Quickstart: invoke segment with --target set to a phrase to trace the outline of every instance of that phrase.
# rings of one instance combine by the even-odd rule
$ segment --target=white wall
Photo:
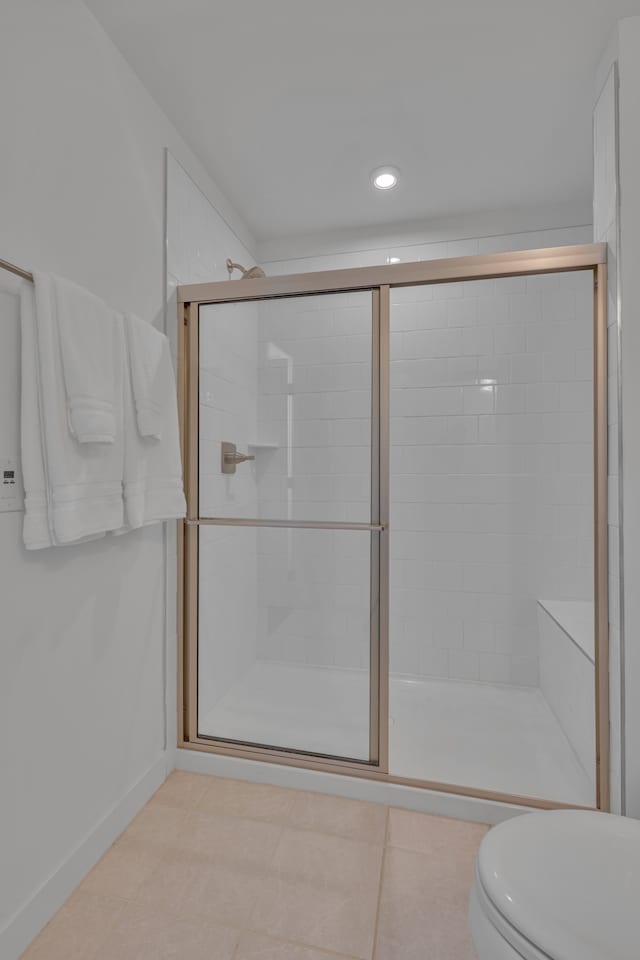
[[[353,243],[330,246],[319,244],[313,254],[297,253],[294,245],[287,242],[288,259],[269,257],[272,248],[280,250],[282,244],[261,244],[267,255],[260,260],[268,275],[273,276],[302,272],[384,264],[391,256],[405,262],[520,250],[589,242],[593,239],[591,224],[547,229],[521,228],[517,232],[509,228],[510,217],[503,217],[491,222],[491,232],[477,232],[473,221],[465,223],[460,217],[448,224],[444,223],[418,234],[414,231],[397,232],[386,240],[379,237],[372,243]]]
[[[622,404],[624,412],[622,426],[624,509],[623,525],[624,537],[623,549],[625,586],[624,601],[626,743],[626,813],[640,819],[640,658],[640,591],[636,588],[640,578],[640,501],[636,494],[640,472],[640,432],[637,420],[640,407],[640,380],[637,375],[640,364],[640,273],[637,268],[640,257],[640,182],[637,175],[640,164],[640,132],[637,120],[637,106],[640,93],[640,16],[621,21],[619,34],[620,188],[620,274],[622,305],[621,334],[622,338],[621,365]]]
[[[640,407],[640,387],[637,372],[640,361],[640,281],[637,265],[640,254],[640,184],[637,177],[640,160],[640,137],[637,121],[637,105],[640,88],[640,16],[621,20],[614,31],[600,65],[597,78],[598,98],[595,111],[595,195],[594,200],[596,239],[607,239],[611,258],[609,275],[610,287],[610,413],[614,426],[610,433],[609,456],[613,510],[610,519],[610,558],[612,574],[610,615],[612,642],[611,686],[612,702],[612,746],[622,746],[622,766],[614,771],[614,786],[623,809],[628,815],[640,818],[640,605],[640,598],[636,585],[640,577],[640,506],[635,492],[640,474],[640,434],[637,423],[637,412]],[[620,418],[615,396],[619,381],[622,414]],[[618,90],[610,71],[617,66]],[[616,91],[618,96],[618,126],[616,142]]]
[[[539,205],[533,208],[512,208],[482,213],[470,213],[427,220],[363,227],[331,232],[315,232],[302,235],[257,240],[257,252],[261,262],[272,264],[279,263],[284,264],[292,260],[340,256],[345,267],[379,263],[379,259],[367,260],[382,253],[393,255],[402,247],[421,247],[432,244],[474,242],[479,238],[503,239],[527,236],[534,242],[526,244],[531,246],[546,234],[552,233],[558,238],[566,234],[569,225],[585,225],[584,211],[573,204],[556,204],[552,206]],[[556,239],[557,243],[574,242],[566,239]]]
[[[200,512],[202,516],[256,516],[256,473],[248,463],[235,476],[223,477],[220,472],[220,441],[234,441],[244,453],[248,442],[256,437],[257,343],[256,305],[249,304],[209,306],[202,310],[200,326]],[[221,527],[200,528],[199,692],[199,718],[202,722],[217,701],[254,662],[256,649],[256,530]],[[227,279],[226,258],[248,265],[254,260],[249,248],[216,209],[172,155],[167,156],[167,321],[169,332],[174,333],[177,315],[176,286],[181,284]],[[175,633],[168,635],[168,743],[175,743],[175,693],[176,659]],[[175,594],[175,540],[168,544],[169,599]]]
[[[162,526],[121,538],[27,554],[21,546],[22,513],[0,514],[0,565],[3,623],[0,651],[0,767],[2,771],[0,841],[0,955],[8,960],[17,956],[139,804],[165,775],[163,700],[165,569]],[[0,76],[5,94],[0,102],[2,211],[0,233],[0,255],[21,265],[60,273],[152,321],[163,322],[163,150],[165,145],[193,171],[214,201],[221,202],[215,188],[90,14],[79,0],[4,0],[0,36]],[[16,454],[18,413],[18,323],[15,297],[0,301],[2,383],[11,385],[10,395],[0,414],[1,456]]]

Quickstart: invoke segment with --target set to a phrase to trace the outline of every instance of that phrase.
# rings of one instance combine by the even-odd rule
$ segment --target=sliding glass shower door
[[[545,807],[560,802],[609,807],[606,248],[581,246],[182,287],[179,292],[182,420],[189,513],[180,542],[184,592],[179,725],[181,745],[207,751],[310,767],[461,794]]]
[[[379,581],[379,335],[378,292],[363,291],[200,305],[198,323],[198,509],[196,518],[198,566],[197,733],[199,738],[371,763],[378,759]]]

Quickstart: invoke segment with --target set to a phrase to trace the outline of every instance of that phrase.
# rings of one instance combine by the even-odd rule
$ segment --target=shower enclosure
[[[181,617],[180,736],[181,746],[534,805],[608,806],[606,248],[600,244],[179,287],[180,402],[188,510],[180,546]]]

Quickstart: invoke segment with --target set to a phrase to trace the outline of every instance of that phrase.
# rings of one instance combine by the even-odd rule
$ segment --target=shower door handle
[[[236,445],[229,442],[222,442],[221,447],[221,469],[223,474],[235,474],[237,465],[244,462],[255,460],[255,455],[244,454],[237,452]]]

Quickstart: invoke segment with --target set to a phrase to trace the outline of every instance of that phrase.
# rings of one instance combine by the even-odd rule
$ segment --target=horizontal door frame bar
[[[194,526],[203,525],[286,528],[352,530],[368,532],[381,532],[386,529],[383,524],[331,521],[282,520],[272,519],[243,518],[201,518],[197,519],[186,519],[185,524]]]
[[[256,300],[298,295],[353,291],[370,289],[384,285],[399,286],[454,282],[591,269],[607,262],[607,244],[582,244],[576,245],[475,256],[333,270],[246,280],[229,280],[178,286],[178,303],[208,303]]]

